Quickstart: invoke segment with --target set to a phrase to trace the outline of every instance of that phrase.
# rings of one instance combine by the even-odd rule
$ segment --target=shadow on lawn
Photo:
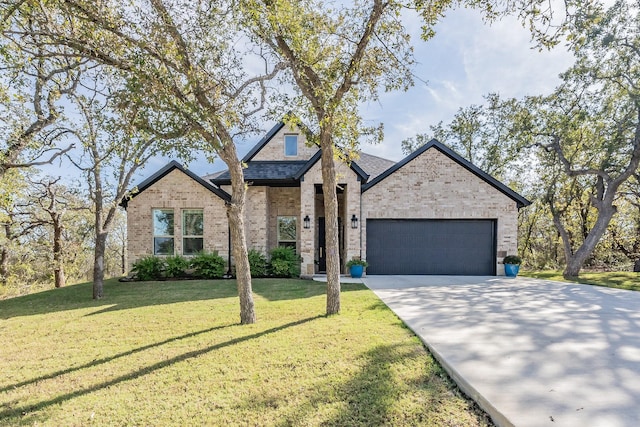
[[[425,353],[416,354],[417,344],[378,345],[362,355],[363,363],[358,373],[342,383],[335,383],[334,376],[330,375],[327,382],[314,385],[314,391],[301,405],[293,407],[284,414],[278,424],[284,426],[304,424],[307,420],[312,419],[314,424],[325,426],[360,426],[401,424],[406,425],[424,424],[434,413],[439,412],[442,403],[450,401],[453,395],[450,387],[443,378],[443,372],[437,364],[431,369],[423,364],[423,371],[413,377],[408,388],[399,384],[398,372],[402,370],[403,360],[419,357],[427,357]],[[267,410],[279,407],[282,399],[289,400],[286,396],[264,394],[260,396],[249,396],[247,406],[255,406],[258,401]],[[407,393],[417,392],[419,390],[428,391],[408,400],[420,399],[415,405],[404,403],[401,410],[398,406],[399,402],[407,399]],[[341,403],[338,410],[325,419],[316,419],[317,413],[326,413],[327,408],[335,408],[337,403]]]
[[[104,297],[99,300],[92,300],[92,283],[79,284],[0,301],[0,319],[7,319],[19,316],[27,316],[79,309],[90,308],[99,309],[88,315],[95,315],[112,311],[183,302],[233,298],[237,298],[237,285],[235,280],[196,280],[145,282],[118,282],[115,278],[104,282]],[[326,294],[326,286],[321,283],[307,280],[287,279],[252,279],[253,293],[271,301],[288,300],[314,297]],[[360,290],[365,289],[363,285],[352,285],[342,284],[343,291]]]
[[[276,301],[309,298],[324,295],[326,295],[327,283],[309,280],[285,279],[254,279],[252,288],[254,293],[270,301]],[[341,292],[358,291],[368,289],[362,284],[353,284],[341,283]],[[297,286],[292,286],[293,283],[297,283]]]
[[[31,413],[97,391],[102,390],[120,383],[136,379],[177,363],[201,356],[207,353],[267,335],[292,327],[301,325],[323,317],[324,316],[313,316],[252,334],[236,338],[200,349],[188,352],[178,356],[150,365],[146,367],[101,383],[77,390],[31,405],[7,409],[0,411],[0,419],[14,417],[36,415]],[[177,337],[164,341],[146,346],[75,368],[68,370],[70,372],[93,367],[107,362],[116,358],[121,357],[173,341],[231,326],[232,325],[223,325]],[[42,380],[54,378],[68,372],[65,370],[24,382],[5,388],[4,390],[17,388]],[[37,420],[29,420],[30,424]]]
[[[18,297],[0,301],[0,318],[5,319],[13,317],[34,315],[88,308],[104,308],[93,314],[108,311],[192,301],[226,298],[237,296],[235,281],[209,280],[146,282],[118,282],[115,278],[104,281],[104,298],[97,300],[92,300],[92,283],[84,283]]]
[[[93,360],[92,362],[47,374],[14,384],[0,388],[0,393],[22,387],[42,381],[51,379],[74,372],[104,364],[120,358],[128,356],[173,342],[197,336],[206,333],[227,328],[235,324],[223,325],[189,333],[151,344],[140,347],[124,352],[100,359]]]

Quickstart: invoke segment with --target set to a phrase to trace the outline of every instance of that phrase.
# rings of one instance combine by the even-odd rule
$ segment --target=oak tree
[[[136,116],[135,126],[159,139],[180,140],[174,147],[188,157],[193,150],[202,149],[212,158],[217,155],[229,167],[232,191],[228,212],[240,302],[241,323],[252,323],[256,321],[251,285],[244,224],[246,190],[241,163],[238,158],[234,139],[257,130],[256,114],[264,107],[266,88],[265,82],[280,72],[280,66],[263,61],[240,30],[233,2],[177,1],[153,0],[96,2],[83,0],[51,1],[26,0],[14,3],[14,14],[26,14],[36,23],[38,36],[43,46],[65,46],[78,56],[118,70],[127,77],[127,102],[133,104],[141,113]]]

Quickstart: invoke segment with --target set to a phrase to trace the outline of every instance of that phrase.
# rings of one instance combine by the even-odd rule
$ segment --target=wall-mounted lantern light
[[[306,215],[303,220],[304,225],[303,225],[305,229],[309,229],[310,227],[310,217],[307,215]]]
[[[358,228],[358,219],[355,214],[353,214],[351,220],[351,228],[354,229]]]

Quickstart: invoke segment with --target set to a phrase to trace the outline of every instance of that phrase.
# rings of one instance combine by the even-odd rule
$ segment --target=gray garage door
[[[399,274],[464,275],[495,275],[496,263],[496,224],[494,220],[445,220],[380,219],[376,220],[367,220],[367,274],[378,274],[382,275]]]

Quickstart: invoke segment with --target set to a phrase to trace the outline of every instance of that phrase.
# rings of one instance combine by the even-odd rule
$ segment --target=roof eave
[[[528,206],[532,203],[525,198],[471,163],[437,140],[433,139],[376,177],[370,182],[362,186],[362,194],[368,190],[431,148],[436,149],[480,178],[516,202],[518,209]]]
[[[173,160],[138,185],[135,193],[129,193],[120,201],[119,205],[126,209],[128,205],[129,200],[131,200],[174,170],[177,169],[184,173],[191,178],[219,197],[227,203],[231,201],[231,196],[223,190],[216,187],[210,183],[204,180],[188,169],[184,167],[177,161]]]
[[[243,180],[249,185],[258,186],[283,186],[296,187],[300,185],[300,181],[292,178],[284,178],[280,179],[247,179]],[[218,180],[214,183],[219,186],[224,185],[231,185],[231,179],[225,180]]]
[[[298,180],[302,179],[305,174],[311,169],[316,162],[320,160],[322,152],[322,150],[318,150],[307,162],[293,177]],[[361,182],[367,182],[369,176],[357,163],[352,161],[349,165],[350,169],[354,171],[358,177]]]
[[[247,154],[243,157],[242,162],[248,162],[269,142],[285,125],[284,121],[281,121],[275,125]]]

